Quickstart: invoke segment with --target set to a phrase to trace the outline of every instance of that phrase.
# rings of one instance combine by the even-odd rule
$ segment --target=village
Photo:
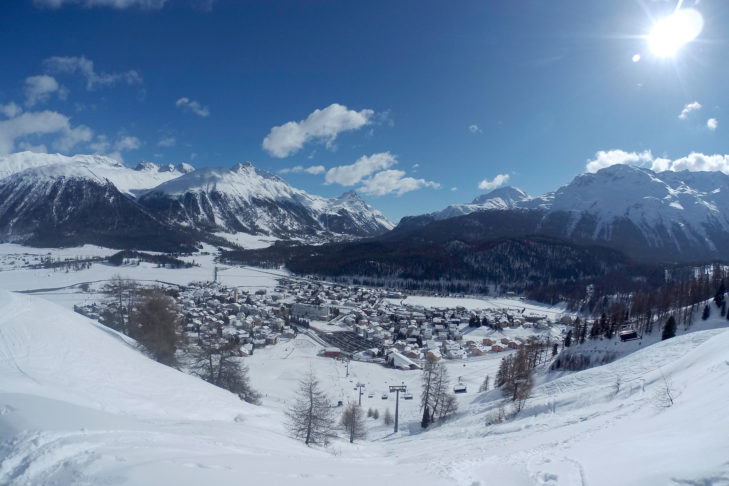
[[[424,360],[461,360],[485,358],[489,355],[517,349],[528,341],[537,340],[546,346],[560,341],[564,325],[571,322],[569,316],[558,316],[535,312],[525,312],[526,308],[500,306],[492,308],[474,309],[459,305],[445,306],[409,301],[405,294],[384,289],[333,284],[305,279],[282,278],[274,289],[244,290],[214,282],[195,282],[169,290],[175,299],[175,308],[180,316],[185,340],[190,343],[201,343],[211,339],[224,340],[234,345],[238,356],[250,356],[258,349],[288,341],[303,332],[322,346],[322,355],[333,358],[373,362],[400,369],[420,369]],[[109,316],[119,311],[119,303],[113,299],[74,307],[78,312],[108,325]]]

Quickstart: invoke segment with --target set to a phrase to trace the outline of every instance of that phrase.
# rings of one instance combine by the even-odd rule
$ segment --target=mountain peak
[[[238,173],[247,171],[251,169],[256,169],[250,161],[246,161],[241,163],[240,162],[235,164],[231,167],[231,171]]]
[[[192,172],[196,169],[191,165],[185,162],[179,162],[175,168],[180,172],[184,174]]]
[[[362,201],[362,199],[358,193],[354,190],[350,190],[345,192],[337,198],[337,199],[341,201],[345,200]]]
[[[133,169],[137,171],[154,172],[160,172],[160,166],[154,162],[148,161],[140,161]]]
[[[476,197],[472,202],[472,204],[482,205],[487,202],[499,198],[508,203],[521,202],[530,199],[531,197],[521,189],[511,186],[506,186],[504,187],[495,189],[485,194]]]

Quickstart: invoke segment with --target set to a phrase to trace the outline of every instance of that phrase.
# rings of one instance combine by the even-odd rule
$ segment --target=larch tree
[[[300,382],[295,401],[286,412],[288,430],[295,438],[303,440],[307,445],[314,444],[326,445],[333,434],[334,422],[333,409],[329,400],[320,387],[319,381],[310,369]]]
[[[175,365],[175,353],[178,342],[178,327],[180,323],[180,317],[174,307],[174,300],[166,294],[162,288],[156,287],[142,292],[141,300],[131,314],[131,326],[129,330],[129,335],[138,341],[149,353],[155,360],[170,366]]]
[[[223,339],[210,339],[200,342],[191,354],[193,358],[192,367],[193,372],[208,382],[237,394],[242,400],[255,405],[260,405],[260,394],[252,388],[248,374],[249,370],[239,357],[233,354],[237,346]]]
[[[366,428],[364,414],[361,407],[354,403],[350,403],[345,409],[341,418],[341,424],[344,428],[351,444],[356,440],[361,440],[366,438]]]

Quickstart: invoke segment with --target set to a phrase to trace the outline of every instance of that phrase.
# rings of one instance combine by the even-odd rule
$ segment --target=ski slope
[[[248,406],[229,393],[144,358],[125,338],[87,319],[37,297],[0,291],[0,485],[154,485],[313,484],[524,485],[729,485],[729,413],[729,332],[725,329],[700,330],[649,346],[610,364],[576,373],[539,373],[533,395],[520,415],[511,421],[486,426],[501,404],[500,391],[474,392],[484,375],[495,373],[500,358],[448,363],[452,382],[459,375],[469,384],[469,394],[458,396],[460,411],[455,419],[422,432],[419,427],[419,372],[401,372],[366,363],[350,363],[348,376],[343,362],[318,357],[319,346],[305,336],[258,351],[247,360],[253,385],[264,395],[262,407]],[[332,400],[355,401],[355,383],[366,383],[363,407],[394,410],[394,396],[380,397],[389,384],[406,383],[416,400],[401,401],[400,432],[395,434],[380,421],[368,420],[368,441],[352,444],[337,438],[328,448],[309,448],[287,437],[283,424],[283,411],[293,398],[296,382],[309,367],[316,373]],[[665,407],[666,382],[675,402]]]

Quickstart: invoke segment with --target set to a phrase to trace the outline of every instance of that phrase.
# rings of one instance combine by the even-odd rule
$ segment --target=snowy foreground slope
[[[120,337],[71,312],[39,299],[0,291],[0,485],[88,485],[111,484],[148,485],[172,484],[176,485],[291,484],[343,484],[352,474],[363,482],[384,481],[403,470],[422,481],[426,475],[412,467],[395,469],[392,458],[378,458],[376,469],[364,460],[338,460],[326,452],[308,448],[285,436],[279,415],[245,404],[234,395],[149,360],[130,348]]]
[[[303,370],[312,366],[333,398],[353,394],[351,381],[368,382],[368,390],[381,393],[383,383],[405,381],[417,395],[418,372],[399,372],[363,363],[352,363],[349,376],[344,375],[342,364],[316,356],[317,346],[305,336],[258,352],[249,360],[253,384],[264,394],[263,407],[249,406],[228,393],[146,359],[115,334],[86,319],[40,299],[0,291],[0,485],[195,484],[371,484],[546,485],[729,485],[729,332],[723,329],[693,332],[653,345],[608,365],[576,373],[541,375],[524,412],[512,422],[486,426],[486,422],[500,404],[499,391],[478,394],[470,384],[468,394],[459,396],[460,413],[453,421],[419,433],[416,401],[401,403],[401,432],[394,435],[380,423],[369,422],[369,441],[353,445],[339,439],[327,450],[309,448],[286,437],[280,412],[293,395],[291,386]],[[452,379],[463,373],[472,384],[477,377],[495,372],[499,358],[448,364]],[[376,395],[362,405],[394,408],[393,398],[380,401]],[[664,407],[665,376],[674,395],[674,406]]]

